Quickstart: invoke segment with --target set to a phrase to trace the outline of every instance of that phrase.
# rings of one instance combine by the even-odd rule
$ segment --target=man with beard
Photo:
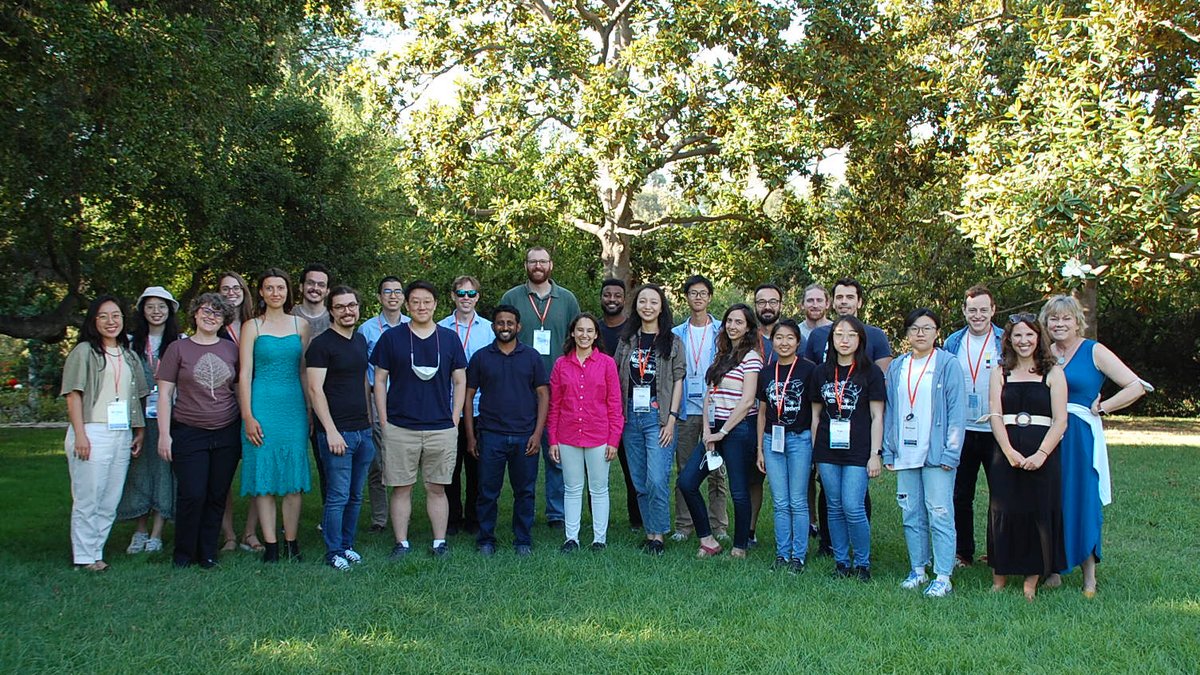
[[[468,452],[478,460],[480,476],[477,510],[479,521],[477,548],[483,556],[495,554],[498,499],[503,486],[504,470],[508,467],[514,504],[513,511],[514,550],[519,557],[531,554],[538,461],[537,457],[548,411],[549,379],[541,358],[533,349],[517,340],[521,325],[518,308],[502,304],[494,310],[491,326],[495,339],[492,343],[478,350],[468,365],[466,396],[471,398],[479,394],[478,415],[474,415],[468,403],[465,424]]]
[[[602,286],[601,301],[603,320],[600,325],[601,341],[601,350],[609,356],[613,356],[627,321],[625,310],[625,301],[626,285],[622,280],[611,278],[604,281]],[[625,482],[630,528],[639,530],[642,526],[642,519],[636,493],[629,468],[626,450],[623,441],[618,444],[618,455]]]
[[[754,290],[754,306],[756,318],[758,322],[757,337],[757,348],[765,364],[774,357],[774,350],[771,341],[771,334],[781,315],[783,299],[782,290],[778,285],[768,283],[760,285]],[[750,547],[757,546],[756,526],[762,503],[765,474],[759,471],[751,471],[749,488],[751,502]]]
[[[535,246],[527,250],[525,260],[527,282],[514,287],[503,295],[500,302],[517,308],[520,313],[519,340],[541,355],[545,372],[550,373],[555,359],[560,356],[569,324],[581,310],[573,292],[551,281],[553,262],[547,248]],[[545,505],[547,525],[555,529],[564,527],[563,492],[564,486],[561,465],[550,458],[548,440],[543,436],[541,444],[545,467]]]
[[[813,330],[819,327],[829,325],[833,322],[826,317],[829,307],[829,293],[822,284],[814,283],[805,288],[802,303],[802,308],[805,316],[804,321],[799,324],[803,340],[807,341]]]
[[[330,275],[328,269],[320,263],[311,263],[304,268],[300,276],[301,292],[301,302],[293,306],[292,315],[305,319],[310,327],[309,342],[331,327],[331,315],[326,306],[326,300],[329,290]],[[322,425],[313,415],[310,426],[310,444],[316,464],[318,476],[318,483],[322,504],[326,501],[327,490],[325,476],[325,468],[317,442],[317,431]],[[322,530],[322,523],[318,523],[318,530]]]

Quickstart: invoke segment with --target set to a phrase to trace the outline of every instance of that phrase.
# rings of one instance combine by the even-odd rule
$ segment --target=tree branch
[[[1008,0],[1001,0],[1000,10],[996,13],[970,22],[964,25],[960,30],[964,30],[974,26],[999,20],[1009,19],[1014,18],[1008,7]]]
[[[631,221],[630,225],[636,225],[637,227],[624,228],[620,227],[616,228],[616,233],[634,236],[640,236],[669,226],[678,225],[690,226],[715,222],[730,221],[748,222],[752,219],[749,215],[741,213],[726,214],[710,216],[700,215],[678,216],[667,216],[651,222],[636,220]]]
[[[694,157],[715,155],[719,153],[720,149],[716,143],[710,143],[690,150],[673,152],[657,164],[657,168],[662,168],[671,163]]]
[[[594,235],[599,236],[602,230],[601,226],[573,216],[570,221],[573,226],[584,231]]]
[[[553,24],[554,22],[554,15],[552,10],[541,0],[530,0],[529,4],[539,13],[545,18],[547,22]]]
[[[1156,24],[1175,31],[1193,42],[1200,43],[1200,35],[1192,33],[1172,21],[1168,19],[1163,19],[1156,22]]]
[[[630,8],[634,4],[635,0],[624,0],[615,10],[607,23],[605,32],[608,33],[616,27],[617,23],[621,21]]]
[[[575,5],[576,10],[579,12],[581,17],[587,22],[590,27],[599,32],[603,32],[603,26],[600,17],[596,14],[588,9],[582,0],[576,0]]]

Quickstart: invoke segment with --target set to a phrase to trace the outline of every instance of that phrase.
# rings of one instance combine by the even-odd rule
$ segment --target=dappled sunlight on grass
[[[682,641],[693,641],[703,638],[703,632],[698,630],[683,630],[676,626],[666,626],[659,622],[638,621],[638,617],[630,615],[620,620],[614,618],[604,621],[594,619],[571,617],[524,617],[511,623],[514,629],[562,640],[568,644],[594,644],[600,641],[619,647],[625,645],[664,646]]]

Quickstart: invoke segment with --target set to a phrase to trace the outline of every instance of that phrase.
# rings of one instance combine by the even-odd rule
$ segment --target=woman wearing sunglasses
[[[918,308],[907,315],[904,326],[911,351],[898,357],[889,367],[886,378],[887,404],[884,418],[883,461],[885,467],[897,472],[897,499],[902,513],[904,533],[912,570],[901,584],[902,589],[915,590],[927,581],[926,566],[932,561],[936,577],[924,590],[925,597],[944,597],[952,591],[951,576],[956,560],[953,488],[964,439],[967,410],[964,377],[956,356],[936,347],[941,318],[930,309]]]

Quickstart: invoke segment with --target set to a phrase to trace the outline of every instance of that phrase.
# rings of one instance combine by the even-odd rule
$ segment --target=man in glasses
[[[699,442],[704,422],[703,400],[705,392],[705,375],[716,355],[716,340],[721,328],[720,323],[708,310],[713,294],[713,285],[705,276],[693,275],[685,281],[682,288],[690,310],[690,317],[672,330],[684,344],[687,365],[683,393],[682,415],[676,426],[677,441],[675,458],[677,471],[681,471]],[[717,539],[728,539],[727,486],[722,472],[712,472],[707,475],[710,528]],[[673,541],[685,541],[695,529],[681,491],[677,489]]]
[[[551,281],[553,262],[547,248],[535,246],[527,250],[524,264],[528,282],[513,287],[502,296],[500,303],[516,307],[520,313],[520,341],[534,348],[541,356],[546,373],[550,373],[555,359],[561,355],[569,324],[580,311],[576,296],[569,290]],[[547,525],[556,529],[564,526],[563,493],[563,481],[561,465],[550,459],[548,441],[543,435],[541,448],[545,467],[546,515]]]
[[[371,433],[366,378],[368,361],[366,341],[362,334],[354,331],[361,311],[358,295],[354,289],[339,285],[328,293],[327,306],[332,318],[331,328],[311,340],[306,353],[306,375],[309,399],[318,424],[316,435],[320,461],[324,466],[326,493],[322,520],[327,564],[341,572],[363,560],[354,548],[358,518],[361,507],[363,486],[376,452]]]
[[[456,462],[448,490],[448,505],[449,509],[448,534],[452,535],[464,530],[473,534],[478,532],[478,520],[476,510],[479,488],[478,460],[468,452],[466,425],[459,425]],[[491,344],[493,336],[491,322],[477,314],[476,306],[480,298],[480,285],[478,280],[471,276],[459,276],[452,283],[452,299],[456,308],[451,314],[439,321],[438,325],[455,331],[464,350],[468,363],[477,351]],[[479,394],[466,404],[472,406],[473,416],[478,416]],[[462,494],[462,479],[465,473],[466,495]]]
[[[381,307],[379,314],[366,320],[358,329],[365,339],[369,358],[384,331],[411,320],[403,315],[404,297],[403,284],[398,277],[389,275],[382,278],[378,285],[378,297]],[[387,489],[382,482],[381,450],[383,446],[382,431],[373,395],[369,401],[374,443],[378,451],[369,470],[367,485],[371,509],[370,533],[380,533],[386,530],[389,510]],[[375,370],[373,365],[368,364],[367,375],[369,385],[373,387]]]
[[[762,357],[764,365],[775,355],[771,340],[771,334],[781,315],[783,300],[782,288],[774,284],[768,283],[757,286],[754,292],[753,306],[758,324],[757,333],[757,350]],[[762,503],[765,473],[751,470],[749,487],[751,504],[750,547],[757,546],[756,526]]]
[[[997,365],[1001,351],[1002,329],[992,323],[995,307],[994,299],[989,289],[982,285],[974,285],[966,291],[963,312],[966,326],[947,337],[944,347],[948,352],[956,355],[964,374],[967,399],[967,421],[963,449],[955,481],[953,498],[956,534],[956,565],[963,566],[973,565],[975,549],[973,505],[979,469],[987,470],[987,459],[993,447],[993,438],[988,421],[978,422],[988,414],[988,393],[991,370]]]

